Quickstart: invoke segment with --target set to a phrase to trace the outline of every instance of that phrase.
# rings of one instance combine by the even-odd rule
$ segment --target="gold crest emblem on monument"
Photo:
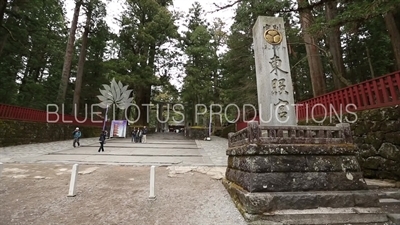
[[[277,45],[281,43],[283,38],[281,34],[278,30],[274,29],[269,29],[264,32],[264,37],[266,41],[270,44],[275,45]]]

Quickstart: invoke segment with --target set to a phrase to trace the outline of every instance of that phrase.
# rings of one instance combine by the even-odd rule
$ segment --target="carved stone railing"
[[[335,126],[259,126],[257,122],[250,122],[246,128],[234,133],[230,133],[228,136],[228,147],[235,147],[250,144],[329,144],[352,143],[352,138],[350,126],[351,125],[342,123]]]
[[[249,135],[248,128],[248,127],[246,128],[234,133],[229,133],[228,136],[228,145],[229,147],[238,146],[244,145],[249,143],[248,140]]]

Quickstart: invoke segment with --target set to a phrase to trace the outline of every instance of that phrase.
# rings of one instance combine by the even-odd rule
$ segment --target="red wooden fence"
[[[308,100],[297,103],[297,116],[299,120],[302,120],[313,117],[313,118],[334,115],[341,112],[346,113],[384,107],[394,106],[400,104],[400,71],[392,73],[351,86],[328,93]]]
[[[35,109],[9,105],[4,104],[0,104],[0,119],[13,120],[25,121],[38,122],[55,123],[70,124],[82,126],[95,126],[102,127],[104,122],[100,117],[99,119],[96,115],[92,116],[89,112],[87,118],[85,117],[74,116],[70,115],[57,113],[55,109],[51,109],[51,107],[48,111],[39,110]]]
[[[311,99],[296,103],[296,112],[298,120],[302,120],[327,116],[327,117],[339,115],[340,116],[349,112],[353,112],[377,108],[393,106],[400,104],[400,71],[395,72],[351,86],[328,93]],[[248,126],[246,121],[239,120],[236,124],[237,130],[240,130]],[[253,120],[259,121],[258,116]]]

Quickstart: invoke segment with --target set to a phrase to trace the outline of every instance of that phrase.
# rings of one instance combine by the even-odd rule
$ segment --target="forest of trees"
[[[74,14],[71,22],[67,20],[65,6],[65,0],[0,0],[0,103],[35,108],[44,110],[49,103],[64,104],[66,113],[80,115],[84,113],[84,104],[91,105],[99,102],[97,96],[103,84],[108,84],[114,78],[133,90],[132,95],[135,104],[140,105],[154,101],[183,103],[189,120],[193,114],[194,104],[250,104],[257,105],[257,97],[254,59],[252,45],[252,28],[258,16],[282,16],[285,21],[295,100],[300,101],[395,71],[400,69],[400,0],[238,0],[226,5],[215,5],[215,11],[230,7],[236,9],[231,28],[221,18],[209,23],[200,1],[193,4],[188,14],[171,11],[172,0],[123,0],[125,7],[117,19],[120,29],[118,33],[112,32],[106,21],[107,9],[105,0],[74,0]],[[179,71],[184,73],[180,90],[170,83]],[[184,21],[184,29],[178,29],[178,21]],[[147,119],[143,116],[138,124],[145,124]],[[141,115],[145,115],[146,107],[141,107]]]

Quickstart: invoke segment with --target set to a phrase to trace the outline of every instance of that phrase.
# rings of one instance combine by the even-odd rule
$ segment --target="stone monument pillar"
[[[294,103],[293,90],[288,53],[288,49],[286,39],[283,18],[277,17],[267,17],[263,16],[258,18],[253,28],[253,36],[257,82],[258,97],[260,120],[260,126],[270,126],[296,125],[297,121]]]
[[[259,17],[253,29],[256,65],[258,96],[260,105],[259,110],[264,121],[256,122],[249,122],[247,128],[228,135],[228,165],[223,183],[238,209],[249,224],[263,224],[342,225],[388,225],[388,218],[380,209],[378,196],[376,192],[369,191],[355,153],[357,149],[353,142],[349,124],[338,124],[334,126],[297,126],[296,121],[292,87],[286,43],[282,18]],[[272,116],[269,120],[263,114],[270,114],[272,110]]]

